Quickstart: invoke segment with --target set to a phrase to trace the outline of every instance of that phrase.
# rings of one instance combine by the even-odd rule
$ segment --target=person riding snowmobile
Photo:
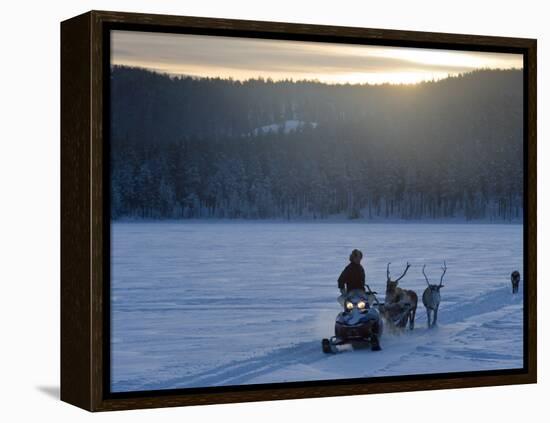
[[[378,310],[371,305],[374,303],[378,304],[375,294],[365,282],[365,269],[360,265],[363,255],[360,250],[354,249],[349,258],[350,262],[345,268],[338,279],[338,286],[341,294],[337,300],[343,309],[337,316],[335,327],[335,336],[323,339],[322,344],[323,352],[328,353],[336,352],[338,346],[349,343],[354,347],[370,346],[373,351],[381,350],[379,338],[383,327]]]
[[[352,291],[359,290],[365,292],[365,272],[363,266],[360,264],[363,257],[362,251],[354,249],[349,257],[350,262],[341,273],[338,279],[338,287],[341,294],[338,298],[338,302],[344,307],[345,299]]]

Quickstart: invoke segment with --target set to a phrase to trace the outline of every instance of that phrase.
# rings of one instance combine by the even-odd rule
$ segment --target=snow
[[[523,364],[523,290],[517,295],[511,295],[510,273],[516,269],[523,273],[522,225],[472,224],[416,224],[213,222],[113,223],[112,228],[112,388],[114,392],[144,390],[432,373],[521,368]],[[363,250],[368,284],[384,297],[386,262],[392,261],[392,275],[399,275],[407,260],[413,265],[399,286],[416,290],[420,297],[426,285],[420,269],[425,262],[428,277],[439,280],[441,262],[446,259],[448,270],[445,277],[437,329],[426,329],[426,312],[420,300],[415,331],[391,335],[387,330],[381,339],[382,351],[356,350],[328,356],[321,352],[321,338],[333,335],[334,320],[338,312],[336,280],[352,248]]]
[[[279,124],[275,123],[257,128],[252,131],[254,135],[262,134],[266,134],[270,132],[278,132],[280,131],[285,134],[296,131],[301,128],[310,125],[314,128],[316,128],[317,124],[316,122],[307,122],[299,120],[287,120]]]

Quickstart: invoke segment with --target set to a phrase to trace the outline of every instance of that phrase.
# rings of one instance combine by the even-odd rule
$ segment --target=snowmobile
[[[334,353],[338,352],[338,346],[349,344],[355,349],[370,347],[374,351],[380,350],[380,339],[383,329],[383,323],[377,308],[380,304],[376,298],[376,293],[369,289],[368,293],[362,290],[355,290],[347,293],[343,299],[344,310],[337,315],[335,325],[335,336],[328,338],[322,339],[322,349],[324,353]]]

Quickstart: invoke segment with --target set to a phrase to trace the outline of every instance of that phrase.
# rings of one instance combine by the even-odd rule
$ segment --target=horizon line
[[[301,79],[287,78],[276,78],[269,76],[265,76],[259,75],[255,77],[241,78],[230,76],[205,76],[186,73],[167,72],[145,66],[111,63],[111,72],[113,68],[122,68],[140,70],[175,79],[211,80],[230,81],[244,83],[258,81],[277,83],[285,82],[298,83],[312,83],[330,86],[374,86],[378,87],[383,86],[405,86],[410,87],[423,84],[441,82],[449,79],[462,77],[479,72],[512,72],[523,71],[523,68],[516,67],[508,68],[496,68],[486,67],[478,68],[463,72],[449,73],[445,77],[427,79],[411,82],[393,82],[389,81],[379,82],[364,82],[360,83],[325,81],[315,78],[309,79],[305,78]]]

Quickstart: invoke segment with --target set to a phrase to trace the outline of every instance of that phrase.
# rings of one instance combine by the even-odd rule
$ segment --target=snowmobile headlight
[[[367,304],[363,301],[359,301],[357,304],[358,309],[363,310],[365,309],[366,305]]]
[[[352,302],[348,301],[347,303],[346,301],[346,309],[348,310],[352,310],[353,308],[354,307]]]

